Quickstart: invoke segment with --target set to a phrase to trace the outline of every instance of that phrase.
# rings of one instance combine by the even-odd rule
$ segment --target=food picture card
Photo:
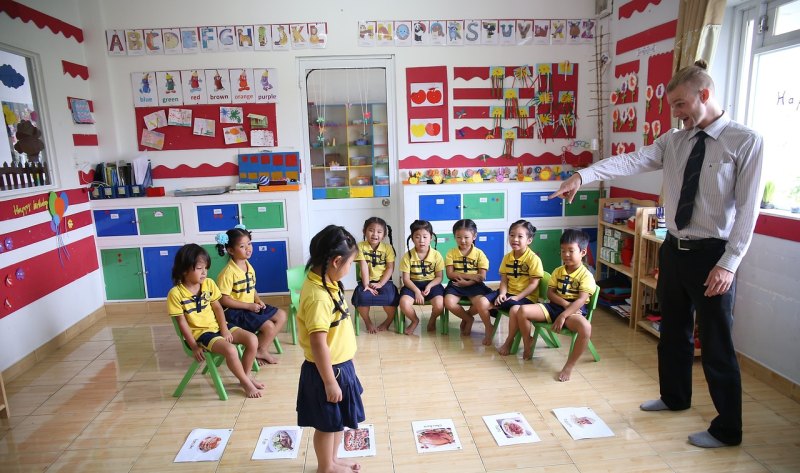
[[[411,105],[412,107],[435,106],[439,106],[443,104],[443,82],[434,82],[432,83],[410,83],[410,92]]]
[[[515,445],[518,444],[539,442],[541,440],[522,414],[518,412],[500,414],[483,416],[484,421],[499,446]]]
[[[412,429],[417,450],[418,453],[423,453],[458,450],[462,449],[462,445],[458,436],[454,425],[452,419],[433,419],[435,420],[417,421],[412,421]]]
[[[570,407],[553,409],[553,413],[572,437],[575,440],[590,438],[596,438],[611,437],[615,435],[611,430],[590,407],[580,407],[578,408]]]
[[[219,461],[231,436],[233,429],[194,429],[189,435],[174,460],[174,462],[189,462],[212,461]]]
[[[255,147],[263,146],[264,147],[274,147],[274,133],[269,130],[251,130],[251,145]]]
[[[303,432],[303,428],[296,426],[278,426],[274,427],[263,427],[251,459],[256,460],[285,459],[293,459],[297,458],[301,442]]]
[[[170,108],[168,115],[168,125],[175,126],[183,126],[188,127],[192,126],[192,110],[188,109],[182,109]]]
[[[244,143],[248,141],[247,135],[242,125],[223,128],[224,138],[225,144],[233,144]]]
[[[162,133],[146,129],[143,128],[140,145],[159,150],[163,149],[164,143],[164,139],[165,135]]]
[[[376,455],[375,433],[373,424],[361,424],[358,429],[350,429],[345,427],[342,438],[342,442],[339,446],[337,456],[341,458],[363,457]]]
[[[243,124],[243,111],[242,107],[224,107],[220,107],[220,123],[237,124]]]
[[[167,120],[166,115],[164,110],[159,110],[144,116],[145,127],[149,130],[153,130],[162,127],[167,126]]]
[[[210,119],[199,118],[195,118],[194,121],[193,134],[196,135],[208,137],[215,137],[215,121]]]

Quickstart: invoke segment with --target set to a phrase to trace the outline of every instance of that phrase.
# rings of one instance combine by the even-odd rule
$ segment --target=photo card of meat
[[[194,429],[190,433],[174,460],[174,462],[189,462],[212,461],[219,461],[231,436],[233,429]]]
[[[424,453],[445,451],[462,450],[462,445],[457,433],[452,419],[433,419],[435,420],[415,421],[412,422],[412,430],[418,454],[419,453]]]
[[[518,444],[540,442],[540,439],[525,418],[520,412],[512,412],[507,413],[483,416],[484,421],[499,446],[516,445]]]
[[[377,452],[376,448],[374,424],[360,424],[358,429],[350,429],[345,427],[342,438],[342,442],[339,446],[337,456],[340,458],[345,458],[375,456]]]

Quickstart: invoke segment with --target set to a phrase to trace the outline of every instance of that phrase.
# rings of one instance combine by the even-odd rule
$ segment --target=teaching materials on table
[[[193,429],[189,435],[174,460],[174,462],[189,462],[212,461],[219,461],[222,455],[232,433],[233,429]]]

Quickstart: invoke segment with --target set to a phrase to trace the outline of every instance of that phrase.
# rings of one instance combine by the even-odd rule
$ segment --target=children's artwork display
[[[568,432],[574,440],[593,438],[613,437],[614,434],[601,418],[589,407],[570,407],[566,408],[559,408],[553,409],[553,413],[562,425]]]
[[[645,117],[642,132],[644,145],[652,144],[662,133],[670,130],[670,108],[666,98],[666,86],[669,82],[672,73],[673,51],[648,57],[648,72],[645,96]]]
[[[519,444],[540,442],[540,438],[529,424],[523,415],[519,412],[508,413],[483,416],[484,422],[499,446],[515,445]]]
[[[164,134],[162,133],[146,129],[142,130],[140,145],[140,149],[142,150],[145,148],[150,148],[158,150],[162,150],[164,146]]]
[[[274,136],[271,131],[267,130],[252,130],[250,137],[252,147],[275,147]]]
[[[337,454],[338,458],[347,458],[375,456],[377,452],[376,448],[374,424],[362,424],[356,429],[352,429],[345,427],[342,437],[342,441],[339,446]]]
[[[233,126],[231,127],[223,127],[223,132],[224,140],[226,145],[244,143],[248,141],[248,138],[243,126]]]
[[[200,70],[135,72],[130,75],[133,93],[134,107],[170,106],[215,104],[266,103],[278,103],[277,68],[239,69],[212,69]]]
[[[425,453],[447,451],[460,450],[463,448],[457,433],[452,419],[434,419],[436,420],[416,421],[412,421],[412,430],[418,454],[419,453]]]
[[[301,443],[303,428],[296,426],[278,426],[274,427],[266,427],[262,428],[261,432],[251,459],[256,460],[285,459],[293,459],[297,458]]]
[[[407,107],[409,123],[409,143],[449,142],[448,111],[447,66],[434,66],[432,67],[418,67],[406,69],[406,77]]]
[[[213,120],[201,118],[195,118],[194,121],[193,134],[196,135],[210,137],[214,138],[215,134],[215,121]]]
[[[192,111],[188,109],[181,109],[171,108],[168,110],[168,114],[167,123],[168,125],[189,127],[192,126]]]
[[[167,120],[166,115],[164,110],[159,110],[143,117],[145,125],[148,130],[153,130],[162,127],[167,126]]]
[[[241,107],[226,107],[222,106],[224,107],[220,107],[220,115],[219,117],[220,123],[229,124],[243,124],[243,111]]]
[[[194,429],[190,433],[174,460],[174,462],[188,462],[219,461],[234,429]]]

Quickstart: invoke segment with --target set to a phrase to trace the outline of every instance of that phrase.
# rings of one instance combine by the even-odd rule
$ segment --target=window
[[[738,78],[735,100],[735,118],[763,134],[765,159],[763,174],[765,182],[774,190],[769,207],[800,212],[800,159],[793,139],[800,128],[800,83],[797,79],[800,75],[800,0],[774,0],[765,3],[753,2],[744,5],[737,9],[737,22],[739,45],[738,70],[732,71]]]
[[[37,77],[35,63],[36,58],[33,54],[24,52],[0,43],[0,104],[2,108],[3,123],[6,131],[6,141],[0,141],[0,195],[5,195],[23,192],[27,189],[52,185],[52,154],[47,151],[52,148],[47,145],[46,132],[42,122],[44,114],[42,110],[36,87]]]

